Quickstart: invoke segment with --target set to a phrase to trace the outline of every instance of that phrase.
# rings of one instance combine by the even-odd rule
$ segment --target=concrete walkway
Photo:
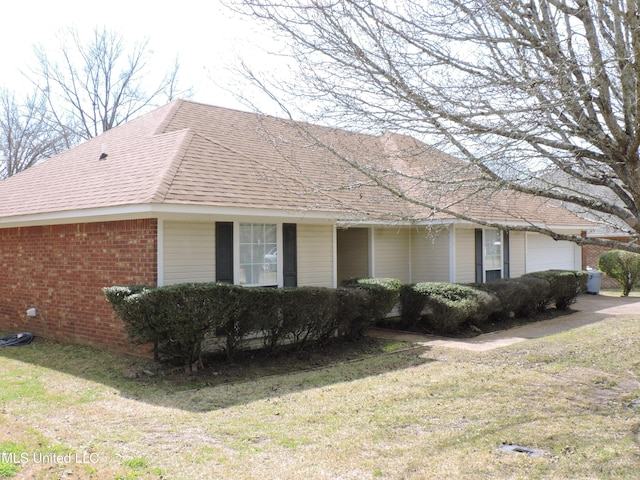
[[[581,295],[571,307],[574,313],[548,320],[541,321],[502,331],[493,332],[466,339],[458,339],[380,329],[371,329],[368,334],[373,337],[392,339],[430,346],[442,346],[477,351],[485,351],[510,345],[530,339],[538,338],[594,323],[616,316],[636,316],[640,319],[640,297],[616,297],[600,295]]]

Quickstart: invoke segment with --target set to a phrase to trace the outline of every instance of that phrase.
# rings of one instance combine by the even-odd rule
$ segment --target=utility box
[[[602,276],[602,272],[597,270],[587,270],[588,275],[587,282],[587,293],[590,294],[597,295],[600,293]]]

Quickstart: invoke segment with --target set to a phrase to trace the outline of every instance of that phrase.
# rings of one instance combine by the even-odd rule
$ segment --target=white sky
[[[236,18],[217,0],[180,0],[171,2],[160,0],[104,0],[99,2],[83,0],[6,0],[0,21],[0,85],[18,93],[28,83],[20,72],[28,69],[34,63],[33,44],[58,46],[56,35],[64,27],[74,26],[82,34],[102,26],[119,31],[129,45],[147,37],[159,67],[164,72],[172,63],[177,53],[180,64],[181,87],[194,87],[193,100],[232,108],[247,109],[229,93],[214,84],[218,83],[231,87],[237,83],[226,70],[237,62],[238,57],[260,59],[265,57],[258,46],[269,41],[254,22]]]

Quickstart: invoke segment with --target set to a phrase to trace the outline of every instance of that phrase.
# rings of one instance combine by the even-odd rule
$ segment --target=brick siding
[[[0,281],[0,331],[10,332],[29,331],[36,335],[68,343],[85,344],[137,355],[148,355],[148,348],[135,347],[127,341],[122,323],[114,314],[102,291],[105,286],[132,284],[157,285],[157,219],[134,220],[0,229],[0,263],[2,270]],[[26,310],[33,307],[37,309],[37,317],[27,317]]]
[[[583,264],[581,268],[585,269],[589,267],[597,269],[598,265],[598,258],[604,253],[612,249],[594,245],[584,245],[582,248],[582,260]],[[601,282],[601,289],[621,289],[620,283],[604,274],[603,274]],[[610,239],[625,242],[629,240],[626,237],[620,238],[612,238]]]

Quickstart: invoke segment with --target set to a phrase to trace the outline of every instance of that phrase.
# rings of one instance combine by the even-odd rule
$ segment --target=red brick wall
[[[65,342],[87,344],[116,351],[145,355],[148,350],[132,346],[127,340],[122,323],[114,314],[102,291],[105,286],[132,284],[157,285],[157,219],[136,220],[0,229],[0,332],[30,331],[37,335]],[[37,309],[37,317],[27,317],[26,310],[33,307]]]
[[[582,260],[583,264],[582,268],[585,269],[589,267],[596,269],[598,268],[598,258],[604,253],[612,249],[594,245],[584,245],[582,248]],[[606,289],[621,289],[620,284],[606,275],[602,275],[601,288]],[[610,239],[625,242],[629,239],[625,237],[617,238],[619,237],[613,237]]]

